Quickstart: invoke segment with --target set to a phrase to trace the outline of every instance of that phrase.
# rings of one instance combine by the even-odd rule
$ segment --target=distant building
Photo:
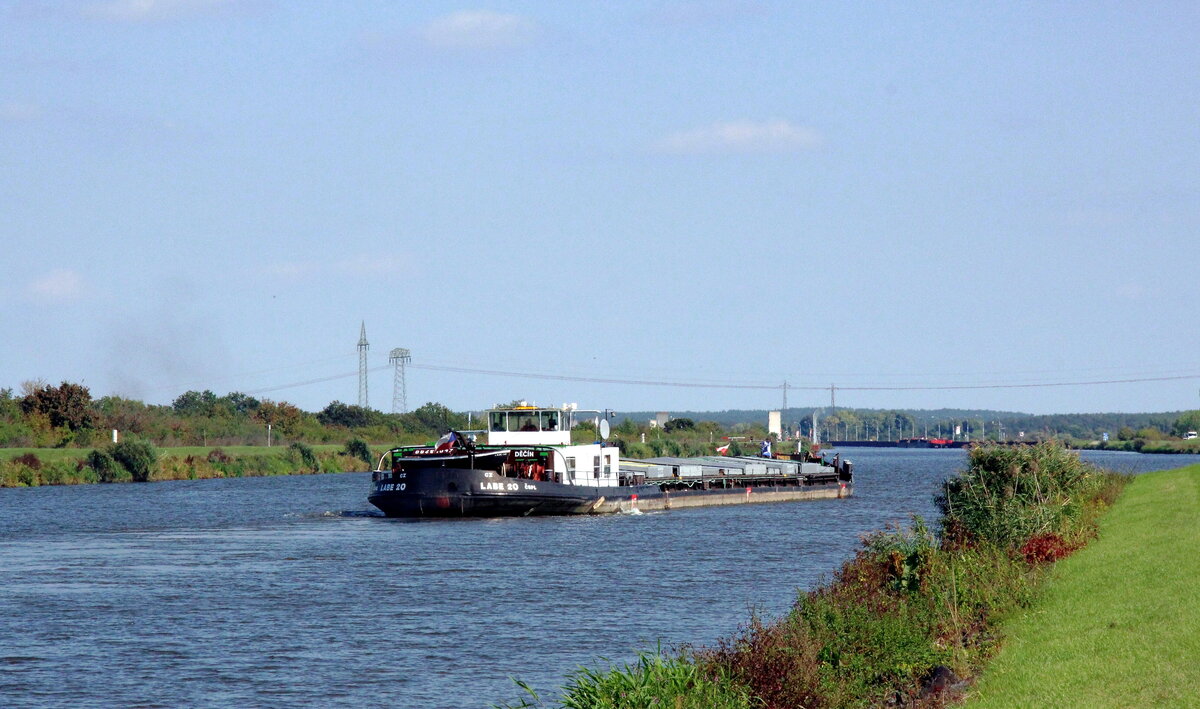
[[[777,440],[782,440],[782,436],[781,411],[768,411],[768,432],[775,435]]]

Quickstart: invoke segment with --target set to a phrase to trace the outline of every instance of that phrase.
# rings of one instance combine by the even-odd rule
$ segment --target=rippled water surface
[[[772,616],[786,611],[797,592],[827,575],[852,553],[861,534],[919,514],[934,517],[932,498],[939,482],[963,465],[963,451],[860,449],[845,451],[856,464],[856,496],[851,499],[682,510],[633,516],[409,522],[375,517],[365,501],[370,477],[361,474],[0,490],[0,706],[342,706],[481,707],[520,696],[509,675],[551,692],[573,668],[606,657],[621,663],[657,643],[710,643],[736,630],[753,608]],[[1096,453],[1085,457],[1120,471],[1138,472],[1200,462],[1200,457]]]

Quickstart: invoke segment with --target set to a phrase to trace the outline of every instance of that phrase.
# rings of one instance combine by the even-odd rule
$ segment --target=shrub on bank
[[[666,709],[749,709],[754,706],[746,689],[731,683],[722,677],[712,677],[696,664],[683,658],[666,657],[660,652],[642,652],[635,664],[603,671],[581,668],[572,673],[560,699],[553,705],[569,709],[616,709],[626,707],[662,707]],[[526,683],[517,683],[529,696],[516,705],[504,704],[497,706],[501,709],[547,707],[546,703]]]
[[[156,480],[170,480],[232,478],[317,473],[314,453],[309,448],[308,452],[314,462],[306,464],[293,447],[284,448],[273,449],[267,453],[248,455],[231,455],[219,448],[211,450],[207,455],[163,456],[153,477]]]
[[[129,472],[117,462],[113,456],[106,450],[96,449],[89,453],[86,459],[86,463],[94,472],[99,482],[108,483],[131,480]]]
[[[945,483],[937,501],[943,515],[940,535],[935,537],[917,517],[911,529],[877,533],[866,538],[859,552],[823,586],[802,594],[794,608],[778,621],[767,623],[755,616],[743,631],[712,648],[660,660],[664,663],[691,664],[706,681],[747,695],[749,707],[853,707],[878,705],[939,706],[946,699],[931,687],[956,684],[946,678],[972,677],[996,649],[995,627],[1000,618],[1031,601],[1044,565],[1073,552],[1095,534],[1097,518],[1116,498],[1126,479],[1096,470],[1055,443],[1024,447],[988,446],[972,450],[967,470]],[[569,691],[577,690],[582,680],[591,697],[603,687],[618,686],[631,675],[628,667],[604,673],[576,673]],[[637,674],[650,685],[641,696],[684,697],[673,701],[692,702],[690,690],[671,695],[652,674]],[[613,696],[594,706],[622,707],[673,706],[668,702],[652,703]]]
[[[318,472],[320,469],[320,464],[312,448],[304,443],[298,442],[294,442],[289,446],[288,453],[289,458],[295,463],[301,465],[309,472]]]
[[[358,458],[346,455],[344,452],[323,452],[317,455],[321,467],[318,472],[327,473],[338,473],[352,471],[360,471],[364,469],[362,461]],[[372,465],[365,467],[374,467]]]
[[[1042,443],[1035,446],[984,446],[971,450],[967,470],[944,483],[942,493],[934,500],[943,515],[943,537],[956,544],[990,543],[1009,550],[1017,550],[1034,536],[1052,534],[1070,538],[1092,532],[1087,515],[1089,501],[1112,497],[1121,485],[1115,477],[1081,461],[1077,454],[1055,443]]]
[[[839,570],[832,581],[803,595],[788,616],[768,625],[755,618],[746,631],[697,656],[715,672],[725,672],[769,707],[840,707],[911,699],[934,667],[949,666],[961,673],[975,665],[978,640],[997,615],[1029,599],[1027,569],[1006,554],[995,551],[944,552],[918,518],[912,530],[878,533],[864,540],[863,548]]]
[[[129,472],[131,479],[135,482],[148,482],[155,469],[155,464],[159,456],[153,445],[144,441],[126,440],[109,446],[109,453],[113,459]]]
[[[366,442],[359,438],[355,438],[347,441],[343,450],[343,455],[358,459],[371,467],[374,463],[371,452]]]
[[[62,459],[58,460],[42,460],[33,453],[21,455],[0,463],[0,487],[21,487],[45,485],[59,485],[97,482],[98,478],[92,470],[81,460]]]
[[[39,472],[28,465],[14,458],[0,463],[0,479],[5,487],[25,487],[39,484],[40,478]]]

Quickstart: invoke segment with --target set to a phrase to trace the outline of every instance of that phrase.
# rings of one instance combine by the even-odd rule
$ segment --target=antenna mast
[[[405,367],[407,363],[411,361],[410,350],[403,348],[395,348],[390,351],[389,362],[395,366],[393,392],[392,413],[407,413]]]
[[[366,336],[365,329],[365,320],[361,324],[360,339],[357,345],[359,356],[359,380],[358,405],[363,408],[368,408],[367,357],[369,346]]]

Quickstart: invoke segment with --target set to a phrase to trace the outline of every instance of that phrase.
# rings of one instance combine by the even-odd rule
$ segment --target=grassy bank
[[[997,649],[999,623],[1030,604],[1049,568],[1096,536],[1098,518],[1115,501],[1126,479],[1096,470],[1056,443],[1025,447],[985,446],[971,451],[968,468],[945,484],[937,502],[942,513],[941,534],[936,536],[917,518],[912,528],[881,532],[867,538],[859,552],[822,587],[803,593],[791,612],[776,620],[753,619],[743,631],[713,647],[687,651],[655,663],[643,659],[638,664],[608,671],[578,671],[563,692],[562,705],[622,708],[704,706],[701,695],[713,706],[744,708],[907,706],[940,706],[961,693],[965,681],[977,675]],[[548,706],[531,694],[516,707]]]
[[[1003,626],[1008,640],[972,693],[971,709],[1022,706],[1085,706],[1089,707],[1200,706],[1200,555],[1200,465],[1183,469],[1142,475],[1134,480],[1113,510],[1103,520],[1098,541],[1058,566],[1035,603]]]
[[[111,456],[112,446],[104,448],[62,449],[29,448],[0,450],[0,487],[15,487],[112,482],[155,481],[325,473],[372,469],[384,449],[364,447],[367,453],[352,455],[347,452],[348,446],[327,445],[313,446],[295,445],[269,448],[254,446],[149,448],[150,455],[141,469],[137,464],[125,465]]]

